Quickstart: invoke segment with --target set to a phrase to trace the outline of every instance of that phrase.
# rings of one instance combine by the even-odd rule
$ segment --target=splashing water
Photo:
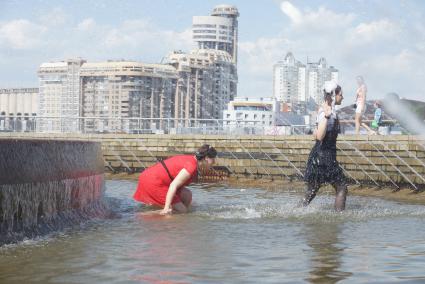
[[[348,196],[346,212],[338,213],[333,210],[334,195],[322,190],[309,207],[298,207],[302,195],[288,186],[280,189],[242,188],[232,188],[226,185],[212,185],[200,184],[190,187],[193,193],[194,210],[191,214],[165,216],[144,213],[153,209],[134,202],[131,197],[138,183],[130,181],[107,181],[106,200],[116,217],[88,223],[84,228],[76,228],[43,238],[23,241],[19,244],[0,248],[2,272],[0,282],[32,282],[93,283],[120,282],[181,283],[281,283],[283,279],[289,282],[334,283],[344,280],[353,283],[365,283],[378,279],[383,283],[398,282],[402,280],[424,281],[423,264],[425,257],[424,226],[425,206],[404,204],[373,198]]]

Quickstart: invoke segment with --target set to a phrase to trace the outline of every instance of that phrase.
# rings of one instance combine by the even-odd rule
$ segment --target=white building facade
[[[322,88],[325,82],[331,80],[338,82],[339,76],[339,72],[335,67],[327,65],[326,59],[322,57],[318,62],[307,62],[307,83],[308,93],[309,97],[313,99],[319,105],[323,100],[323,92]]]
[[[279,101],[287,103],[299,102],[300,101],[305,101],[305,66],[301,62],[296,60],[291,52],[288,52],[283,61],[279,61],[278,63],[273,66],[273,96]]]
[[[238,27],[238,20],[239,12],[235,6],[227,5],[218,5],[213,10],[210,16],[194,16],[192,28],[193,38],[194,42],[197,44],[199,49],[213,49],[227,51],[232,57],[233,64],[237,64]]]
[[[232,101],[228,103],[228,108],[223,112],[223,116],[224,126],[234,125],[241,126],[251,126],[266,127],[273,126],[275,123],[276,115],[279,110],[279,105],[278,101],[273,98],[255,98],[237,97]]]
[[[299,61],[295,59],[292,53],[288,52],[283,61],[280,61],[273,66],[273,96],[278,100],[285,103],[304,103],[312,99],[317,103],[322,102],[322,87],[325,81],[332,80],[338,82],[339,72],[334,66],[328,66],[325,58],[320,58],[318,62],[309,62],[305,65]]]
[[[44,132],[68,132],[83,131],[94,132],[117,131],[129,132],[147,129],[163,129],[164,125],[153,120],[172,119],[175,128],[182,121],[182,126],[190,127],[189,121],[200,119],[218,120],[222,118],[223,112],[229,102],[237,96],[237,79],[238,11],[236,7],[229,5],[219,5],[214,8],[210,16],[193,16],[193,39],[199,48],[188,52],[174,52],[167,56],[162,64],[149,64],[131,61],[115,61],[88,63],[81,59],[72,59],[59,62],[45,63],[41,64],[38,71],[39,87],[38,115],[40,119],[38,130]]]
[[[79,74],[81,65],[86,61],[79,59],[70,59],[60,62],[44,63],[40,65],[38,72],[39,82],[39,87],[38,116],[40,117],[37,129],[42,132],[74,132],[79,130],[79,118],[81,109],[80,92],[80,79]]]

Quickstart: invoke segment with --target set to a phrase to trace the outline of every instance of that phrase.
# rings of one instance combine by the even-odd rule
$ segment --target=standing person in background
[[[190,210],[192,199],[192,194],[190,190],[185,187],[192,182],[197,175],[200,166],[208,170],[210,166],[214,164],[217,153],[214,147],[204,144],[198,150],[195,154],[189,155],[176,155],[158,163],[146,169],[140,174],[138,186],[133,198],[138,201],[148,205],[153,205],[163,207],[160,214],[182,213],[186,213]]]
[[[356,78],[358,86],[356,93],[355,115],[355,133],[359,135],[360,129],[361,124],[362,126],[362,117],[365,112],[366,108],[366,97],[367,89],[366,85],[362,76],[357,76]]]
[[[336,145],[337,137],[340,131],[340,126],[338,117],[335,111],[335,105],[340,105],[343,99],[341,87],[332,81],[326,81],[323,89],[324,95],[324,101],[319,109],[316,122],[317,128],[314,134],[316,142],[310,153],[307,163],[306,171],[304,177],[307,187],[303,201],[303,205],[306,206],[313,200],[322,184],[327,183],[331,184],[335,189],[336,193],[335,202],[335,209],[342,212],[345,208],[347,190],[346,179],[342,169],[336,159]]]
[[[370,128],[367,124],[363,123],[362,122],[362,126],[368,130],[369,134],[370,135],[374,135],[378,134],[378,130],[380,125],[381,125],[382,119],[382,113],[381,104],[379,101],[375,101],[374,106],[375,108],[374,119],[371,123]]]

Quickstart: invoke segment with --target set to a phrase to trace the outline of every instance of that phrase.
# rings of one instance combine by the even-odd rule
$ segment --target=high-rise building
[[[221,119],[223,111],[226,107],[228,102],[234,98],[236,94],[237,77],[235,64],[233,64],[231,56],[226,51],[207,49],[194,49],[190,53],[176,52],[171,53],[167,58],[168,63],[175,67],[178,73],[179,80],[178,81],[174,103],[175,110],[174,115],[174,119],[184,119],[184,125],[189,126],[191,122],[196,123],[194,119]]]
[[[325,81],[334,80],[338,83],[338,76],[339,72],[335,67],[327,65],[326,59],[322,57],[318,62],[307,62],[307,80],[308,96],[313,99],[316,103],[320,103],[323,99],[323,93],[322,88],[325,82]]]
[[[301,101],[305,101],[305,66],[301,62],[296,60],[291,52],[288,52],[283,61],[279,61],[278,63],[273,66],[273,96],[279,101],[287,103],[291,103]]]
[[[196,50],[192,50],[190,54],[195,54],[202,55],[208,58],[210,62],[210,71],[212,83],[212,91],[209,95],[208,90],[202,90],[206,97],[204,100],[209,100],[212,104],[212,111],[210,116],[204,116],[205,118],[216,119],[221,119],[223,110],[227,108],[227,103],[234,99],[237,94],[237,73],[236,66],[232,61],[232,57],[226,51],[207,49],[200,49]]]
[[[165,128],[163,119],[172,117],[174,109],[172,108],[175,87],[177,79],[177,72],[173,66],[162,64],[148,64],[130,61],[107,61],[109,62],[87,63],[83,64],[80,71],[81,83],[82,115],[84,119],[83,130],[89,132],[113,132],[118,131],[139,133],[148,129],[152,131]]]
[[[204,108],[211,108],[202,114],[206,118],[217,119],[221,119],[223,111],[227,108],[227,103],[234,99],[237,94],[237,59],[238,37],[238,21],[239,13],[236,7],[231,5],[217,5],[213,10],[210,16],[194,16],[192,29],[193,33],[193,39],[199,48],[190,52],[193,55],[201,55],[209,58],[210,69],[208,72],[212,78],[212,87],[211,92],[204,88],[201,93],[204,101],[212,102],[204,105]]]
[[[79,74],[81,65],[86,61],[80,59],[70,59],[65,61],[48,63],[41,64],[38,71],[39,83],[39,94],[38,109],[40,118],[37,127],[39,131],[46,132],[67,132],[78,131],[79,123],[78,119],[81,110],[80,95],[80,79]]]
[[[273,68],[273,95],[276,99],[285,103],[297,104],[306,102],[312,99],[317,103],[322,102],[322,87],[325,81],[332,80],[338,81],[338,70],[332,66],[328,66],[325,58],[320,58],[319,62],[309,62],[305,65],[299,61],[295,59],[292,53],[288,52],[284,59],[275,64]]]
[[[237,64],[238,27],[238,19],[239,13],[236,7],[231,5],[219,5],[214,8],[210,16],[194,16],[192,29],[193,35],[193,39],[197,44],[199,49],[213,49],[227,51],[232,57],[232,63]]]
[[[40,94],[39,113],[43,118],[39,126],[40,131],[119,131],[130,132],[148,129],[164,129],[163,119],[178,119],[181,126],[188,126],[198,119],[220,119],[227,103],[235,97],[237,92],[237,68],[238,10],[233,5],[220,5],[215,7],[210,16],[193,17],[193,38],[199,48],[188,53],[178,52],[171,53],[163,64],[150,64],[128,61],[115,61],[95,63],[87,63],[80,59],[42,64],[39,69]],[[178,126],[168,124],[169,128]]]

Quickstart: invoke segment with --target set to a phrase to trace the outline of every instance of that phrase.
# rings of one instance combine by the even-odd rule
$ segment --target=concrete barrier
[[[7,133],[1,135],[18,139],[29,137],[33,139],[66,139],[101,142],[105,168],[110,171],[121,172],[135,172],[140,171],[156,162],[158,158],[163,158],[182,153],[193,153],[201,144],[206,143],[215,146],[219,153],[218,166],[226,168],[232,177],[238,177],[274,180],[292,178],[301,179],[304,172],[310,150],[314,143],[311,136],[261,136],[183,135],[91,134],[86,135],[70,134],[45,134]],[[398,135],[374,136],[340,135],[338,139],[338,159],[347,176],[354,183],[380,185],[388,185],[395,188],[407,186],[417,190],[425,187],[425,141],[418,136]]]

